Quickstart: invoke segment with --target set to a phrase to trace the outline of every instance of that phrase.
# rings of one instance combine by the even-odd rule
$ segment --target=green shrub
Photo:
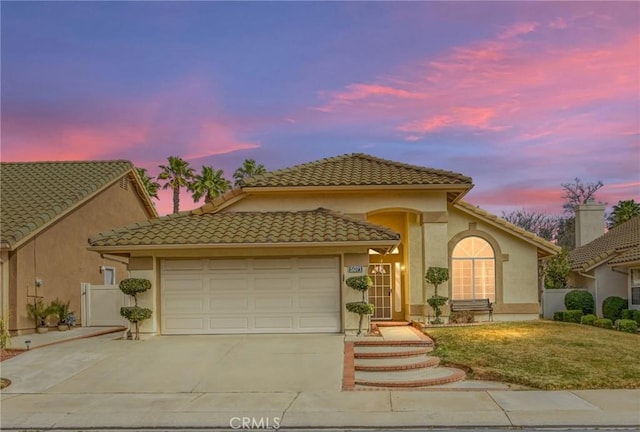
[[[591,314],[594,312],[595,304],[593,296],[590,292],[582,290],[574,290],[566,294],[564,300],[565,307],[569,310],[576,310],[581,309],[584,315]]]
[[[449,317],[449,322],[457,324],[470,323],[474,323],[475,316],[473,311],[458,311],[456,312],[452,312]]]
[[[428,267],[425,277],[426,282],[434,285],[434,295],[426,300],[429,305],[434,311],[436,319],[431,322],[435,324],[441,324],[444,322],[441,318],[442,312],[441,307],[445,305],[449,298],[438,295],[438,286],[448,281],[449,277],[449,273],[448,268],[442,267]]]
[[[432,324],[441,324],[444,322],[441,318],[442,313],[441,308],[443,306],[447,303],[449,297],[437,296],[435,295],[427,299],[427,302],[432,309],[434,310],[436,318],[432,321]]]
[[[0,350],[4,350],[11,345],[11,335],[8,329],[8,315],[7,318],[0,316]]]
[[[598,319],[594,321],[594,326],[607,329],[613,329],[613,324],[611,320],[606,318],[601,318],[603,319]]]
[[[593,326],[595,321],[597,320],[597,317],[595,315],[591,314],[587,314],[587,315],[582,316],[581,320],[581,324]]]
[[[121,307],[120,314],[129,321],[136,324],[149,318],[153,315],[151,309],[141,307],[137,306],[132,306],[130,307]]]
[[[615,326],[616,330],[629,333],[633,333],[633,334],[637,333],[638,329],[638,325],[634,320],[628,319],[621,319],[616,321]]]
[[[634,310],[633,313],[633,318],[640,327],[640,310]]]
[[[633,319],[633,311],[628,309],[623,309],[621,312],[621,319],[627,319],[625,320]]]
[[[550,289],[560,289],[565,288],[567,281],[567,277],[570,271],[571,267],[567,249],[563,248],[558,254],[549,259],[548,259],[545,271],[544,282],[545,288]]]
[[[554,313],[553,318],[554,321],[564,321],[564,311],[558,311]]]
[[[583,313],[581,309],[577,309],[579,310],[568,310],[564,312],[563,321],[566,322],[576,323],[580,323]]]
[[[614,321],[621,318],[622,310],[628,308],[628,302],[626,299],[616,296],[610,296],[605,299],[602,304],[603,317],[609,319],[613,322]]]
[[[363,317],[366,315],[370,315],[374,313],[375,308],[374,304],[369,303],[362,301],[364,302],[352,302],[346,303],[346,309],[350,312],[355,313],[359,315],[359,320],[358,335],[362,334],[362,329]]]
[[[151,288],[151,283],[148,279],[136,278],[128,278],[120,281],[119,287],[122,292],[135,298],[139,294],[145,292]]]
[[[66,324],[66,319],[69,313],[70,301],[68,301],[65,303],[57,298],[51,303],[52,314],[58,316],[58,324],[61,325]]]

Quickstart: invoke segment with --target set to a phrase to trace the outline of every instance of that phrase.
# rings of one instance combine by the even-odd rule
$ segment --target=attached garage
[[[339,257],[318,257],[164,260],[161,264],[161,333],[167,334],[281,333],[341,332],[340,286]]]

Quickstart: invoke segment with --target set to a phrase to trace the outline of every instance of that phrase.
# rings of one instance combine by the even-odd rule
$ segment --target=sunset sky
[[[228,179],[245,158],[254,158],[271,170],[345,153],[360,152],[412,164],[460,172],[473,178],[475,186],[465,199],[493,213],[522,208],[561,214],[561,185],[577,177],[589,182],[605,182],[597,197],[611,206],[622,199],[640,199],[640,2],[260,2],[1,2],[2,161],[128,159],[156,175],[169,154],[184,157],[199,171],[202,164],[225,170]],[[163,192],[157,205],[161,215],[171,211],[170,194]],[[185,193],[181,210],[197,206]]]

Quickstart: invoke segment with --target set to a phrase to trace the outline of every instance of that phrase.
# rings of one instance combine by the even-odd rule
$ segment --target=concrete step
[[[354,347],[354,358],[358,359],[363,358],[378,358],[403,357],[422,356],[433,350],[433,347],[423,346],[410,346],[392,345],[356,345]]]
[[[413,369],[398,371],[373,372],[367,371],[356,371],[355,376],[355,384],[362,386],[396,388],[407,388],[424,387],[451,383],[463,380],[466,375],[464,371],[458,369],[441,367],[427,368]]]
[[[355,346],[408,346],[429,347],[433,347],[433,340],[395,340],[377,339],[379,340],[356,341],[354,342]]]
[[[370,358],[361,358],[355,359],[355,371],[377,371],[381,372],[388,371],[394,371],[425,368],[438,366],[440,360],[436,357],[432,357],[425,354],[420,356],[402,357]]]

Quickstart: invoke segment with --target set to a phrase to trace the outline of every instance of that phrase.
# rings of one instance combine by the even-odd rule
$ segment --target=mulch
[[[25,351],[21,350],[18,350],[9,349],[5,350],[0,350],[0,362],[9,359],[18,355]]]

